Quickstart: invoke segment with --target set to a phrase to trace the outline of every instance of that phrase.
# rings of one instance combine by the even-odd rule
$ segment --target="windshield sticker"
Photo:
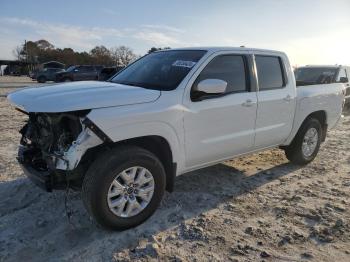
[[[192,61],[176,60],[172,65],[172,66],[181,67],[191,68],[197,63]]]
[[[329,71],[328,71],[326,71],[321,74],[328,76],[335,74],[334,73]]]

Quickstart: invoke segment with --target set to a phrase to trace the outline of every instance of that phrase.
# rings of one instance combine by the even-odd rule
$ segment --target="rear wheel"
[[[322,128],[320,123],[316,118],[311,118],[305,121],[299,130],[292,143],[284,149],[287,158],[292,162],[296,164],[303,165],[307,164],[313,160],[316,156],[319,150],[320,145],[322,136]]]
[[[115,148],[101,156],[91,165],[86,174],[83,183],[83,201],[88,211],[95,219],[98,223],[107,228],[120,230],[136,226],[143,222],[155,212],[161,200],[165,190],[165,172],[163,166],[156,156],[150,152],[141,148],[132,146]]]

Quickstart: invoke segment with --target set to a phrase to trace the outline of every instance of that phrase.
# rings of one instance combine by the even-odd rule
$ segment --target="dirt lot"
[[[43,85],[38,83],[30,78],[25,76],[0,76],[0,97],[4,97],[8,93],[17,90],[18,88],[22,88],[30,86],[38,86]],[[48,83],[51,84],[53,83]]]
[[[68,194],[67,209],[64,204],[65,192],[46,193],[35,187],[25,178],[15,160],[16,148],[19,138],[18,130],[23,124],[25,117],[11,108],[4,98],[0,98],[0,261],[112,261],[126,261],[130,260],[147,261],[350,261],[350,116],[345,117],[337,129],[331,131],[318,156],[314,162],[303,168],[289,164],[281,151],[276,149],[231,161],[178,177],[176,182],[175,193],[167,194],[158,211],[146,222],[137,228],[121,232],[109,232],[102,229],[89,218],[83,207],[79,193]],[[67,212],[72,214],[69,222]]]
[[[31,78],[24,76],[0,76],[0,86],[1,88],[14,87],[21,87],[29,85],[32,85],[38,82],[32,80]]]

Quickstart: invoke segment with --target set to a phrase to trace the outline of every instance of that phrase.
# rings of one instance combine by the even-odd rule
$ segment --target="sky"
[[[132,48],[135,53],[143,55],[153,46],[160,47],[231,46],[242,46],[278,50],[286,52],[293,65],[318,64],[350,64],[350,0],[334,0],[330,1],[320,0],[251,0],[247,1],[225,0],[157,0],[138,1],[100,0],[69,1],[15,0],[8,1],[0,0],[0,59],[14,59],[12,50],[26,40],[46,39],[56,47],[69,47],[79,51],[88,51],[97,45],[103,45],[109,48],[122,45]]]

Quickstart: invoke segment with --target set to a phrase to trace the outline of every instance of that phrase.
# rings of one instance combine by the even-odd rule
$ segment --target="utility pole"
[[[25,40],[24,48],[25,52],[25,59],[27,70],[28,75],[30,70],[30,65],[28,63],[28,54],[27,41]]]

